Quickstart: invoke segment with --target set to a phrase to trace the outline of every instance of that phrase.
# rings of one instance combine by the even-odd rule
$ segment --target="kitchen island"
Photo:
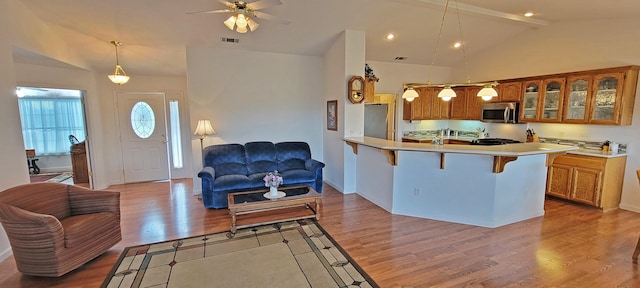
[[[349,137],[343,139],[356,156],[356,189],[360,195],[393,214],[412,216],[492,228],[544,215],[544,203],[547,166],[554,158],[579,147],[546,143],[524,143],[487,146],[458,145],[452,144],[438,145],[400,142],[368,137]]]

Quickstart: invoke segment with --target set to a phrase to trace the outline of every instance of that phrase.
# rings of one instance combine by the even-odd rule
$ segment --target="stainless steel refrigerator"
[[[388,113],[388,104],[365,104],[364,117],[364,136],[379,138],[383,139],[387,139],[387,133],[388,121],[387,117]]]

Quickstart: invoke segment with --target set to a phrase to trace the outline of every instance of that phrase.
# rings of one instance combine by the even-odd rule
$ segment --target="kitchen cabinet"
[[[567,88],[565,97],[564,112],[564,118],[563,122],[568,123],[588,123],[589,119],[589,112],[591,107],[593,77],[590,75],[579,75],[577,76],[571,76],[567,78]]]
[[[498,96],[494,97],[490,100],[485,102],[493,103],[502,102],[519,102],[522,95],[522,81],[508,81],[506,82],[499,82],[499,85],[495,88],[498,92]]]
[[[553,122],[557,123],[562,121],[562,111],[564,96],[564,89],[566,78],[560,77],[556,78],[530,80],[524,82],[525,89],[521,103],[520,122]]]
[[[594,206],[603,210],[609,210],[618,208],[621,194],[623,178],[619,175],[624,175],[624,171],[626,162],[626,156],[609,158],[577,155],[563,155],[555,158],[553,162],[548,168],[546,194],[552,196]]]
[[[365,77],[364,80],[365,80],[364,91],[364,102],[367,103],[374,103],[375,89],[375,84],[378,80],[378,78],[373,78]]]
[[[478,92],[484,87],[474,86],[466,87],[467,100],[466,103],[466,115],[465,119],[470,120],[481,120],[482,112],[482,106],[485,101],[480,97],[477,96]]]
[[[538,115],[539,117],[539,122],[553,122],[557,123],[562,121],[562,111],[564,99],[564,90],[566,78],[562,77],[563,78],[552,78],[543,80],[544,89],[540,103]]]
[[[403,120],[426,120],[449,119],[449,111],[450,101],[444,101],[437,97],[438,92],[443,88],[431,87],[419,87],[413,89],[420,95],[411,102],[404,100],[403,105]]]
[[[538,108],[540,103],[542,88],[542,80],[530,80],[523,83],[525,90],[522,99],[520,111],[520,122],[536,122],[539,118],[539,112]]]
[[[452,88],[457,95],[450,100],[450,119],[466,119],[467,107],[467,100],[468,96],[465,87],[456,87]]]

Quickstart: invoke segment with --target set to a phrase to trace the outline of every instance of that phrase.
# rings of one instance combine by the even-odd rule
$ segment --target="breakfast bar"
[[[356,158],[356,185],[358,194],[393,214],[404,215],[493,228],[544,215],[545,186],[547,174],[547,166],[554,158],[579,147],[547,143],[522,143],[491,146],[481,146],[448,144],[440,145],[400,142],[368,137],[348,137],[343,139],[346,145],[350,146]]]

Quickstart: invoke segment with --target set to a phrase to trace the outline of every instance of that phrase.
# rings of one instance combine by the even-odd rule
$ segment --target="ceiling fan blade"
[[[257,10],[269,7],[271,6],[282,5],[282,2],[279,0],[259,0],[259,1],[248,3],[247,2],[247,6],[254,10]],[[221,1],[223,0],[219,0]]]
[[[276,21],[280,23],[285,25],[289,25],[291,22],[287,20],[281,19],[269,14],[262,12],[258,11],[254,11],[255,14],[257,18],[272,21]]]
[[[188,14],[208,14],[223,13],[234,12],[233,10],[229,9],[225,9],[221,10],[212,10],[198,11],[185,13]]]
[[[228,7],[233,8],[231,7],[235,7],[235,4],[231,2],[224,0],[217,0],[222,3]]]

